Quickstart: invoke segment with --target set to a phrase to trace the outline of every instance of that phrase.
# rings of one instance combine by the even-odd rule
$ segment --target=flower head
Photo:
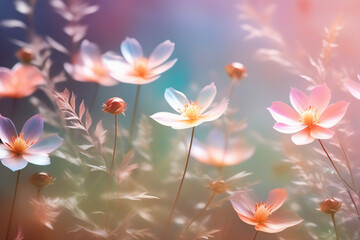
[[[41,73],[36,67],[26,64],[17,63],[11,70],[7,68],[0,67],[0,98],[4,97],[13,98],[23,98],[28,96],[34,93],[39,85],[45,84],[45,80]]]
[[[246,193],[242,192],[238,192],[231,196],[230,200],[233,207],[236,212],[241,220],[250,225],[254,225],[256,230],[269,233],[275,233],[280,232],[284,230],[289,227],[296,225],[304,220],[296,217],[290,217],[276,213],[272,214],[281,207],[287,198],[287,194],[285,189],[275,189],[270,191],[268,199],[266,202],[254,202]]]
[[[142,47],[136,39],[132,38],[126,38],[121,44],[121,50],[123,57],[120,56],[115,53],[111,52],[106,53],[103,57],[105,63],[110,70],[111,76],[121,82],[135,84],[146,84],[154,81],[159,78],[161,74],[171,68],[176,63],[177,59],[166,62],[171,55],[174,49],[174,43],[167,40],[157,46],[148,58],[144,57]]]
[[[328,198],[320,203],[319,206],[321,211],[328,214],[334,214],[340,210],[342,203],[342,202],[337,200],[334,198]]]
[[[50,159],[48,154],[57,149],[62,143],[62,139],[56,135],[52,135],[39,140],[43,130],[44,121],[42,117],[38,113],[26,121],[19,135],[13,123],[10,119],[9,119],[0,115],[0,138],[4,144],[0,144],[0,158],[3,165],[14,171],[20,170],[26,167],[29,162],[38,165],[50,165]]]
[[[30,177],[30,183],[34,185],[36,187],[41,188],[45,186],[51,185],[54,182],[55,178],[54,178],[49,174],[45,172],[40,171],[35,173]]]
[[[226,141],[224,133],[217,129],[213,129],[207,137],[207,144],[205,145],[196,139],[194,139],[191,154],[191,156],[200,162],[218,167],[230,166],[238,164],[246,160],[252,156],[254,152],[254,147],[248,145],[245,140],[241,139],[229,139],[228,145],[225,150],[225,143]]]
[[[165,112],[160,112],[149,116],[162,125],[169,126],[175,129],[182,129],[191,128],[199,125],[204,122],[207,122],[215,120],[221,116],[226,110],[228,105],[228,100],[223,99],[220,103],[208,111],[206,111],[212,103],[215,97],[216,93],[216,88],[214,82],[202,89],[196,101],[189,101],[184,94],[171,88],[166,89],[165,94],[165,98],[168,103],[173,109],[180,114],[176,114]]]
[[[78,59],[75,59],[73,64],[67,63],[63,64],[65,69],[75,80],[83,82],[94,82],[106,86],[112,86],[118,83],[117,81],[111,78],[108,68],[104,64],[102,60],[102,56],[99,47],[95,44],[87,40],[83,40],[80,47],[80,55]]]
[[[103,111],[107,112],[114,115],[121,114],[125,115],[124,111],[125,112],[127,108],[126,105],[127,105],[124,100],[118,97],[114,97],[109,99],[103,105]]]
[[[245,66],[242,64],[238,62],[234,62],[225,66],[225,70],[231,79],[238,81],[239,81],[246,77],[247,76],[247,72]]]
[[[22,63],[27,64],[31,63],[34,60],[35,56],[33,50],[31,48],[23,47],[25,48],[21,48],[16,52],[16,56]]]
[[[300,145],[311,143],[315,139],[329,139],[333,137],[334,133],[330,128],[336,125],[344,116],[348,107],[349,103],[344,101],[338,102],[329,106],[328,106],[331,96],[331,92],[325,83],[316,87],[311,92],[309,97],[296,88],[291,88],[290,99],[291,103],[295,110],[281,102],[273,102],[271,107],[268,108],[272,116],[277,122],[274,126],[274,129],[280,132],[289,134],[296,133],[292,136],[292,140],[295,144]]]
[[[209,184],[210,188],[214,193],[219,194],[225,193],[229,188],[228,187],[227,183],[223,180],[216,180],[214,181],[213,181]]]

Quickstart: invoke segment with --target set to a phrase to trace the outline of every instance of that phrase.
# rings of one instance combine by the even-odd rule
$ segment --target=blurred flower
[[[229,166],[235,165],[241,162],[246,160],[252,156],[254,152],[254,147],[248,145],[244,140],[240,139],[232,139],[236,141],[229,141],[227,148],[226,145],[226,137],[223,132],[214,128],[207,137],[207,146],[195,139],[194,138],[193,146],[191,154],[192,157],[201,162],[206,164],[213,165],[218,167]]]
[[[281,207],[287,198],[287,194],[285,189],[275,189],[270,191],[268,199],[266,202],[257,203],[252,199],[244,192],[237,192],[231,196],[230,200],[233,207],[236,212],[241,220],[250,225],[254,225],[256,230],[269,233],[275,233],[280,232],[284,230],[289,227],[296,225],[304,220],[296,217],[289,218],[288,215],[272,214]]]
[[[27,64],[31,63],[32,59],[33,61],[35,57],[33,50],[30,48],[26,48],[25,46],[24,48],[20,48],[15,54],[16,56],[22,63]]]
[[[281,102],[273,102],[271,107],[268,108],[272,116],[277,122],[274,126],[274,129],[280,132],[289,134],[296,133],[296,134],[292,136],[292,140],[295,144],[300,145],[311,143],[315,139],[329,139],[333,137],[334,133],[330,128],[336,125],[344,116],[347,110],[349,103],[344,100],[328,106],[331,96],[331,92],[325,83],[314,88],[311,92],[309,97],[299,90],[295,88],[291,88],[290,99],[292,105],[296,111],[287,105]]]
[[[42,75],[40,71],[35,67],[30,65],[18,63],[11,70],[4,67],[0,67],[0,98],[4,97],[13,98],[23,98],[28,96],[34,93],[39,85],[45,84],[45,80]]]
[[[341,208],[342,202],[337,200],[334,198],[328,198],[320,203],[319,206],[321,211],[328,214],[335,214]]]
[[[35,173],[30,177],[30,183],[39,188],[50,185],[54,182],[55,178],[54,178],[49,174],[45,172],[40,171]]]
[[[242,64],[238,62],[234,62],[225,66],[225,70],[229,76],[232,80],[240,81],[241,80],[248,75],[246,69],[243,64]]]
[[[46,198],[43,197],[39,199],[33,199],[29,201],[32,206],[36,220],[37,221],[49,228],[53,230],[53,225],[57,218],[61,212],[59,208],[59,203],[58,199],[54,199]]]
[[[101,52],[97,45],[87,40],[83,40],[80,47],[80,56],[77,61],[75,59],[73,64],[67,63],[63,64],[65,69],[75,80],[83,82],[94,82],[106,86],[112,86],[118,83],[117,81],[111,78],[108,68],[103,64]]]
[[[20,134],[18,134],[12,121],[9,119],[0,115],[0,138],[3,144],[0,144],[0,158],[2,163],[7,167],[13,171],[21,170],[27,166],[28,162],[38,165],[47,165],[51,163],[48,154],[57,149],[62,143],[63,139],[55,135],[48,136],[39,141],[39,139],[43,131],[44,120],[38,113],[26,121],[22,129]]]
[[[103,105],[103,111],[107,112],[114,115],[121,114],[125,115],[125,113],[124,113],[127,109],[126,105],[127,105],[124,100],[118,97],[114,97],[109,99]]]
[[[169,126],[175,129],[183,129],[195,127],[199,125],[204,122],[207,122],[215,120],[221,116],[226,110],[228,105],[228,100],[223,99],[218,105],[214,107],[209,111],[205,112],[209,107],[212,103],[215,97],[216,93],[216,87],[213,83],[203,88],[199,94],[197,99],[194,103],[193,101],[190,102],[182,92],[177,91],[172,88],[167,88],[164,95],[166,100],[171,107],[180,114],[176,114],[165,112],[160,112],[149,116],[162,125]]]
[[[227,191],[228,190],[228,186],[224,180],[215,180],[210,183],[210,187],[213,192],[217,194],[221,194]]]
[[[104,62],[110,70],[111,76],[121,82],[135,84],[145,84],[150,83],[159,78],[161,74],[171,68],[176,63],[177,59],[172,60],[165,63],[171,55],[174,49],[174,45],[171,41],[167,40],[160,44],[154,49],[149,58],[145,58],[143,55],[143,51],[141,46],[137,40],[133,38],[126,38],[121,44],[121,50],[123,57],[122,57],[115,53],[109,52],[103,56]]]
[[[354,81],[350,79],[348,79],[345,81],[345,85],[348,90],[355,98],[360,99],[360,83]],[[360,75],[357,75],[358,79],[360,79]]]

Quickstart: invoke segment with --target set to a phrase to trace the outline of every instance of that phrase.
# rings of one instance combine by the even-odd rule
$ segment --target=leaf
[[[69,53],[69,51],[62,45],[56,41],[52,38],[48,36],[46,36],[46,39],[49,45],[56,50],[63,53],[68,55]]]
[[[85,126],[88,131],[92,123],[92,119],[89,113],[89,111],[87,111],[86,114]]]
[[[15,0],[14,3],[16,10],[21,13],[25,15],[29,14],[31,12],[31,8],[29,4],[28,5],[25,1],[19,0]]]
[[[22,28],[26,29],[26,24],[21,21],[17,20],[16,20],[10,19],[12,20],[4,20],[0,21],[0,26],[10,28],[14,28],[19,27],[17,28]]]
[[[85,112],[85,108],[84,101],[83,99],[79,107],[79,119],[81,120],[83,117]]]

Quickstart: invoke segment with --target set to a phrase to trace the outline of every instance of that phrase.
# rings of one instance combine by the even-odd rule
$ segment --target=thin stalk
[[[132,115],[130,127],[129,132],[127,147],[127,151],[128,151],[131,145],[131,142],[134,129],[135,121],[137,110],[139,98],[140,93],[140,89],[141,85],[137,85],[137,90],[136,94],[135,103]]]
[[[335,214],[331,214],[332,222],[333,220],[334,230],[336,234],[336,239],[338,240],[339,238],[338,239],[338,234],[335,218]]]
[[[348,158],[347,154],[345,150],[345,148],[342,142],[337,134],[336,133],[337,139],[339,144],[345,159],[346,164],[350,174],[351,178],[352,184],[356,192],[356,186],[353,175],[351,168],[350,162]]]
[[[188,165],[191,151],[193,140],[194,135],[195,127],[193,127],[191,137],[189,149],[187,156],[187,158],[184,171],[182,177],[180,185],[178,189],[178,191],[170,213],[167,220],[164,228],[162,232],[160,240],[164,240],[166,235],[167,230],[170,223],[180,195],[183,184],[187,170]]]
[[[11,208],[10,215],[8,223],[8,227],[7,228],[5,240],[8,240],[9,238],[10,231],[11,227],[11,223],[12,223],[13,216],[16,200],[18,188],[19,183],[20,173],[21,171],[19,170],[17,174],[16,184],[15,185],[15,189],[12,202]]]
[[[27,34],[27,38],[29,43],[33,41],[32,40],[34,33],[34,13],[36,2],[36,0],[30,0],[30,10],[28,16],[28,23]]]
[[[254,240],[256,239],[258,232],[259,231],[256,231],[254,236],[253,239]]]
[[[107,198],[106,202],[105,219],[105,227],[107,227],[108,223],[107,224],[108,219],[108,215],[109,201],[109,195],[111,183],[112,175],[112,171],[114,164],[115,155],[116,151],[117,135],[117,115],[115,115],[115,130],[114,145],[112,159],[111,164],[109,170],[109,177],[108,181]]]
[[[360,215],[359,210],[357,206],[351,193],[348,189],[347,191],[349,196],[352,202],[357,213],[358,220],[360,221]]]

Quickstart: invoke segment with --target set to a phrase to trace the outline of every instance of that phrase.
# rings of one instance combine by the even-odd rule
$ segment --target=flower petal
[[[124,58],[117,54],[113,52],[108,52],[104,54],[102,58],[103,64],[113,73],[120,77],[124,76],[125,75],[131,70],[131,66],[129,64]],[[120,79],[115,78],[118,80]]]
[[[180,112],[189,101],[183,93],[172,88],[167,88],[165,91],[164,96],[169,105],[175,110],[175,111]]]
[[[2,159],[1,161],[3,165],[7,167],[11,170],[15,172],[15,171],[20,170],[26,167],[28,163],[22,156],[18,156],[14,155],[11,157]]]
[[[296,88],[291,88],[290,96],[290,100],[292,105],[296,111],[300,114],[304,112],[310,105],[310,102],[308,96],[301,91]]]
[[[275,121],[283,123],[290,125],[301,125],[301,123],[298,119],[299,116],[297,112],[289,106],[287,104],[277,101],[275,102],[273,102],[271,107],[267,108],[272,116],[275,120]]]
[[[229,100],[225,99],[221,99],[223,100],[213,108],[202,115],[200,117],[201,120],[205,122],[207,122],[215,120],[223,115],[226,110],[229,103]]]
[[[158,79],[161,76],[157,76],[150,78],[143,78],[139,77],[125,76],[121,75],[111,74],[112,77],[121,82],[126,83],[139,85],[148,84]]]
[[[174,49],[175,44],[168,40],[165,41],[161,43],[154,49],[149,58],[149,68],[153,68],[158,66],[168,60],[172,53]]]
[[[8,150],[4,145],[0,144],[0,159],[7,158],[8,158],[12,155],[11,151]]]
[[[200,108],[201,106],[201,110],[200,113],[202,113],[207,110],[207,109],[212,103],[216,95],[217,89],[216,91],[216,87],[214,83],[211,83],[211,84],[204,87],[200,92],[197,99],[197,103]]]
[[[184,129],[194,127],[200,124],[198,121],[191,121],[187,119],[182,117],[181,115],[165,112],[160,112],[155,114],[154,114],[151,116],[150,117],[159,123],[165,126],[169,126],[175,129]]]
[[[304,220],[293,216],[289,217],[287,213],[285,214],[280,214],[276,213],[269,216],[267,222],[259,226],[255,229],[263,232],[272,233],[277,233],[282,231],[289,227],[295,226],[303,221]]]
[[[51,163],[50,160],[49,156],[46,154],[35,154],[25,153],[27,154],[23,154],[23,158],[27,161],[33,164],[38,165],[49,165]]]
[[[17,132],[15,127],[12,121],[8,118],[4,117],[0,114],[0,139],[5,143],[11,143],[13,137],[17,137]]]
[[[360,84],[350,79],[348,79],[345,83],[345,85],[348,90],[355,98],[360,99]]]
[[[319,114],[321,115],[328,105],[330,101],[331,96],[331,92],[329,88],[328,88],[326,84],[321,84],[323,85],[316,86],[311,92],[309,97],[310,105],[316,109],[317,109]]]
[[[56,150],[59,146],[60,147],[63,141],[63,139],[56,135],[51,135],[53,136],[48,136],[37,142],[28,149],[28,152],[33,153],[43,153],[47,154],[52,152]]]
[[[293,133],[295,133],[302,130],[308,126],[304,124],[300,125],[288,125],[283,123],[279,123],[279,122],[275,124],[273,128],[278,131],[282,133],[288,134]]]
[[[270,191],[266,205],[270,207],[270,211],[273,212],[277,210],[277,209],[281,207],[287,198],[287,193],[285,189],[275,189],[271,191]]]
[[[322,127],[329,128],[335,126],[344,116],[346,112],[349,105],[349,103],[345,101],[340,101],[327,107],[326,109],[321,116],[320,116],[318,125]]]
[[[122,54],[127,61],[131,64],[132,64],[137,60],[143,57],[143,53],[142,48],[138,41],[134,38],[129,38],[127,37],[121,44],[121,50]]]
[[[303,145],[308,144],[314,141],[314,139],[310,134],[310,129],[309,127],[302,130],[291,137],[292,141],[297,145]]]
[[[91,68],[92,66],[93,68],[94,64],[101,62],[101,52],[99,48],[96,44],[92,43],[89,41],[85,39],[86,40],[83,40],[80,47],[81,55],[83,61],[86,66]]]
[[[24,89],[32,87],[40,85],[45,83],[45,80],[42,74],[37,67],[35,67],[31,65],[24,65],[20,63],[17,63],[12,69],[13,73],[13,77],[17,79],[17,81],[22,85],[18,87],[22,89],[20,90]]]
[[[29,140],[30,143],[36,142],[40,137],[43,131],[44,123],[44,121],[40,114],[36,114],[26,121],[23,127],[21,132],[24,136],[24,140]]]
[[[166,71],[170,69],[177,61],[177,59],[173,59],[173,60],[167,62],[151,70],[150,69],[149,77],[151,77],[161,74]]]
[[[254,212],[255,205],[255,201],[251,199],[250,198],[245,192],[237,192],[230,197],[230,201],[234,209],[237,213],[239,215],[240,219],[249,224],[255,225]]]
[[[318,139],[329,139],[333,137],[334,133],[332,130],[325,128],[324,128],[320,126],[312,126],[311,129],[310,133],[313,138]]]
[[[206,146],[202,143],[196,139],[194,139],[193,142],[191,152],[191,157],[196,159],[196,160],[205,164],[211,164],[211,160],[206,149]]]

